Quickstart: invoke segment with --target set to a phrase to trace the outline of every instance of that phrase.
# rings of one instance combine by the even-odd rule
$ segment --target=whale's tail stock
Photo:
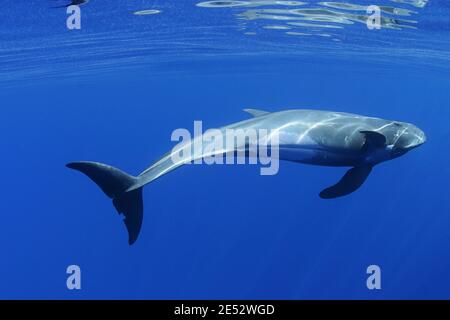
[[[137,184],[138,178],[130,175],[114,167],[100,163],[94,162],[73,162],[66,165],[67,167],[81,172],[88,176],[92,181],[96,183],[109,198],[113,199],[113,204],[119,213],[122,213],[125,217],[124,222],[128,231],[129,237],[129,244],[132,245],[136,240],[139,234],[142,225],[143,215],[143,208],[142,187],[129,191],[128,190]]]

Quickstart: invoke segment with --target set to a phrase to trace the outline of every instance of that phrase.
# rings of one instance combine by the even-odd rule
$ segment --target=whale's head
[[[392,140],[392,158],[396,158],[425,143],[426,141],[426,136],[424,132],[420,129],[414,125],[409,123],[396,123],[396,131]]]

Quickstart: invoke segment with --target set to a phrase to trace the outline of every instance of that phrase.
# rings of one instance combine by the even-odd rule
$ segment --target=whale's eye
[[[401,124],[396,122],[394,122],[393,125],[399,127],[401,127]]]

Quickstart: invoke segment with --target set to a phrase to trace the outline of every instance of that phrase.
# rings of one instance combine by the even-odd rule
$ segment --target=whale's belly
[[[347,150],[333,150],[322,148],[316,146],[280,145],[279,150],[279,159],[284,160],[314,165],[331,166],[353,166],[359,162],[361,158],[359,154],[346,151]]]

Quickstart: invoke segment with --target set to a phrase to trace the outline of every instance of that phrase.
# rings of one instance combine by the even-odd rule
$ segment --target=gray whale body
[[[393,121],[347,113],[304,109],[269,112],[253,109],[245,109],[253,118],[232,124],[219,129],[256,129],[277,130],[279,138],[279,158],[283,160],[315,165],[342,167],[351,167],[340,180],[334,185],[323,190],[319,195],[324,199],[338,198],[356,191],[365,181],[375,165],[401,156],[424,143],[426,139],[424,132],[412,124],[398,121]],[[145,185],[185,164],[185,162],[174,162],[172,155],[174,149],[137,176],[133,176],[111,166],[96,162],[83,161],[68,163],[67,167],[82,172],[95,182],[112,201],[116,209],[125,216],[124,221],[128,231],[130,245],[136,241],[142,226],[143,214],[142,190]],[[234,150],[226,150],[227,152],[246,148],[246,145],[236,145]],[[191,160],[195,160],[194,155]]]

